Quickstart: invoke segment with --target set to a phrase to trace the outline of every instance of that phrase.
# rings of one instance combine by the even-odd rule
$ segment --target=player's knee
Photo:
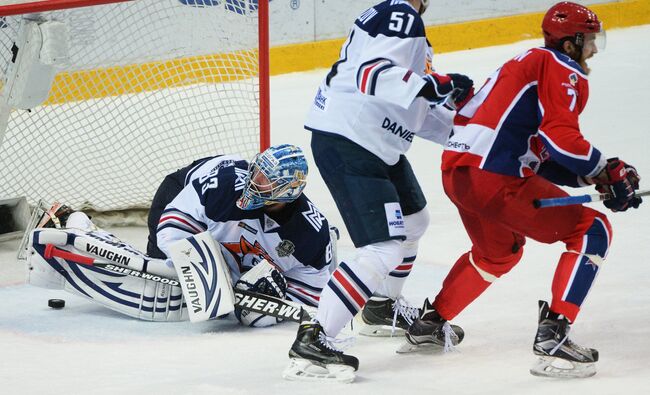
[[[382,242],[375,243],[359,248],[355,259],[348,264],[354,271],[356,266],[363,272],[368,273],[372,273],[382,279],[386,277],[402,260],[402,255],[401,248],[402,242],[398,240],[390,240]]]
[[[405,225],[406,231],[406,242],[412,243],[416,243],[424,234],[429,224],[430,220],[430,216],[427,207],[413,214],[407,215],[404,216]]]
[[[603,260],[607,255],[612,237],[612,230],[610,222],[605,215],[592,209],[593,213],[593,218],[590,225],[582,238],[582,244],[587,243],[580,248],[585,254],[598,256]]]
[[[487,257],[482,255],[474,249],[470,252],[469,256],[470,262],[484,279],[489,282],[493,282],[498,278],[509,272],[521,259],[524,249],[523,244],[517,244],[517,248],[513,248],[512,253],[502,257]]]

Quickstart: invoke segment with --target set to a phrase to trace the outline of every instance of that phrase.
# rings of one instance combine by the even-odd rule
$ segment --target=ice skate
[[[458,326],[450,324],[439,315],[432,306],[427,298],[423,305],[421,316],[413,322],[406,332],[406,343],[397,350],[398,353],[448,351],[452,350],[454,346],[460,343],[464,337],[464,331]]]
[[[372,296],[367,302],[362,311],[361,317],[364,324],[359,331],[360,335],[381,337],[392,336],[401,336],[420,315],[420,309],[411,306],[401,297],[396,300],[385,297]]]
[[[581,378],[593,376],[596,372],[595,364],[598,360],[598,351],[594,349],[580,346],[572,342],[568,337],[570,326],[568,320],[564,317],[557,319],[549,318],[549,307],[547,302],[539,300],[539,324],[533,347],[533,351],[539,358],[535,365],[530,369],[531,374],[538,376],[568,378]]]
[[[332,346],[326,336],[321,325],[317,321],[312,321],[309,315],[303,310],[301,323],[298,330],[297,336],[289,352],[290,363],[283,373],[283,378],[289,380],[312,381],[328,381],[350,383],[355,379],[355,372],[358,368],[359,363],[357,358],[343,353]]]
[[[43,213],[41,217],[36,226],[36,228],[64,228],[68,217],[75,211],[68,206],[58,202],[55,202],[48,210]]]

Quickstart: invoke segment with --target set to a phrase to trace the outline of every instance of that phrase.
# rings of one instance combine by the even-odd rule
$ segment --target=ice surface
[[[419,393],[480,394],[647,394],[650,379],[650,201],[638,210],[609,215],[615,232],[611,252],[571,334],[578,343],[598,348],[601,354],[597,376],[582,380],[557,380],[534,377],[527,372],[534,359],[531,351],[536,322],[537,299],[550,299],[550,282],[562,245],[547,246],[528,241],[522,262],[459,316],[455,322],[465,328],[466,338],[456,353],[444,355],[395,355],[402,340],[358,337],[355,346],[348,351],[361,359],[357,382],[348,386],[286,382],[280,376],[297,326],[289,323],[266,329],[240,328],[232,318],[198,325],[186,323],[148,323],[126,318],[69,294],[21,285],[24,273],[14,258],[16,242],[0,244],[0,394],[148,394],[282,394],[286,393],[415,394]],[[648,135],[649,116],[647,94],[650,90],[650,52],[644,50],[650,37],[650,25],[608,32],[608,48],[591,61],[591,99],[582,117],[583,133],[608,156],[618,156],[635,165],[643,178],[642,187],[650,187],[650,146]],[[405,296],[419,305],[425,296],[434,296],[451,264],[470,246],[453,206],[442,193],[438,171],[441,147],[417,139],[408,155],[427,195],[432,222],[420,246],[419,257],[405,289]],[[272,78],[272,143],[292,142],[309,149],[309,134],[302,129],[302,121],[317,86],[326,70]],[[480,84],[503,61],[540,42],[529,41],[506,46],[480,49],[436,56],[434,63],[440,72],[464,72]],[[333,223],[343,228],[338,213],[314,165],[306,192]],[[147,231],[142,228],[119,228],[113,232],[143,249]],[[48,309],[47,298],[60,297],[68,302],[63,310]],[[352,254],[352,245],[345,230],[340,243],[344,257]]]

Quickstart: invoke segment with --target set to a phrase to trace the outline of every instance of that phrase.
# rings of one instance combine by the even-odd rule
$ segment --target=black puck
[[[49,299],[48,302],[48,306],[54,309],[60,309],[64,308],[65,304],[65,301],[62,299]]]

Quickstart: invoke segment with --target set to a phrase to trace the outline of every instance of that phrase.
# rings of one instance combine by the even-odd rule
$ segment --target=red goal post
[[[268,0],[51,0],[0,2],[0,99],[7,117],[5,126],[0,128],[0,199],[25,196],[32,205],[39,199],[64,201],[76,208],[89,208],[101,211],[148,207],[155,190],[165,175],[201,157],[225,153],[238,153],[247,158],[270,145]],[[42,41],[42,47],[30,48],[34,36]],[[55,76],[49,80],[45,77],[49,72]]]
[[[88,6],[106,4],[120,2],[133,1],[131,0],[99,0],[95,1],[83,0],[53,0],[31,1],[14,1],[11,0],[0,3],[0,16],[8,16],[32,13],[83,7]]]

